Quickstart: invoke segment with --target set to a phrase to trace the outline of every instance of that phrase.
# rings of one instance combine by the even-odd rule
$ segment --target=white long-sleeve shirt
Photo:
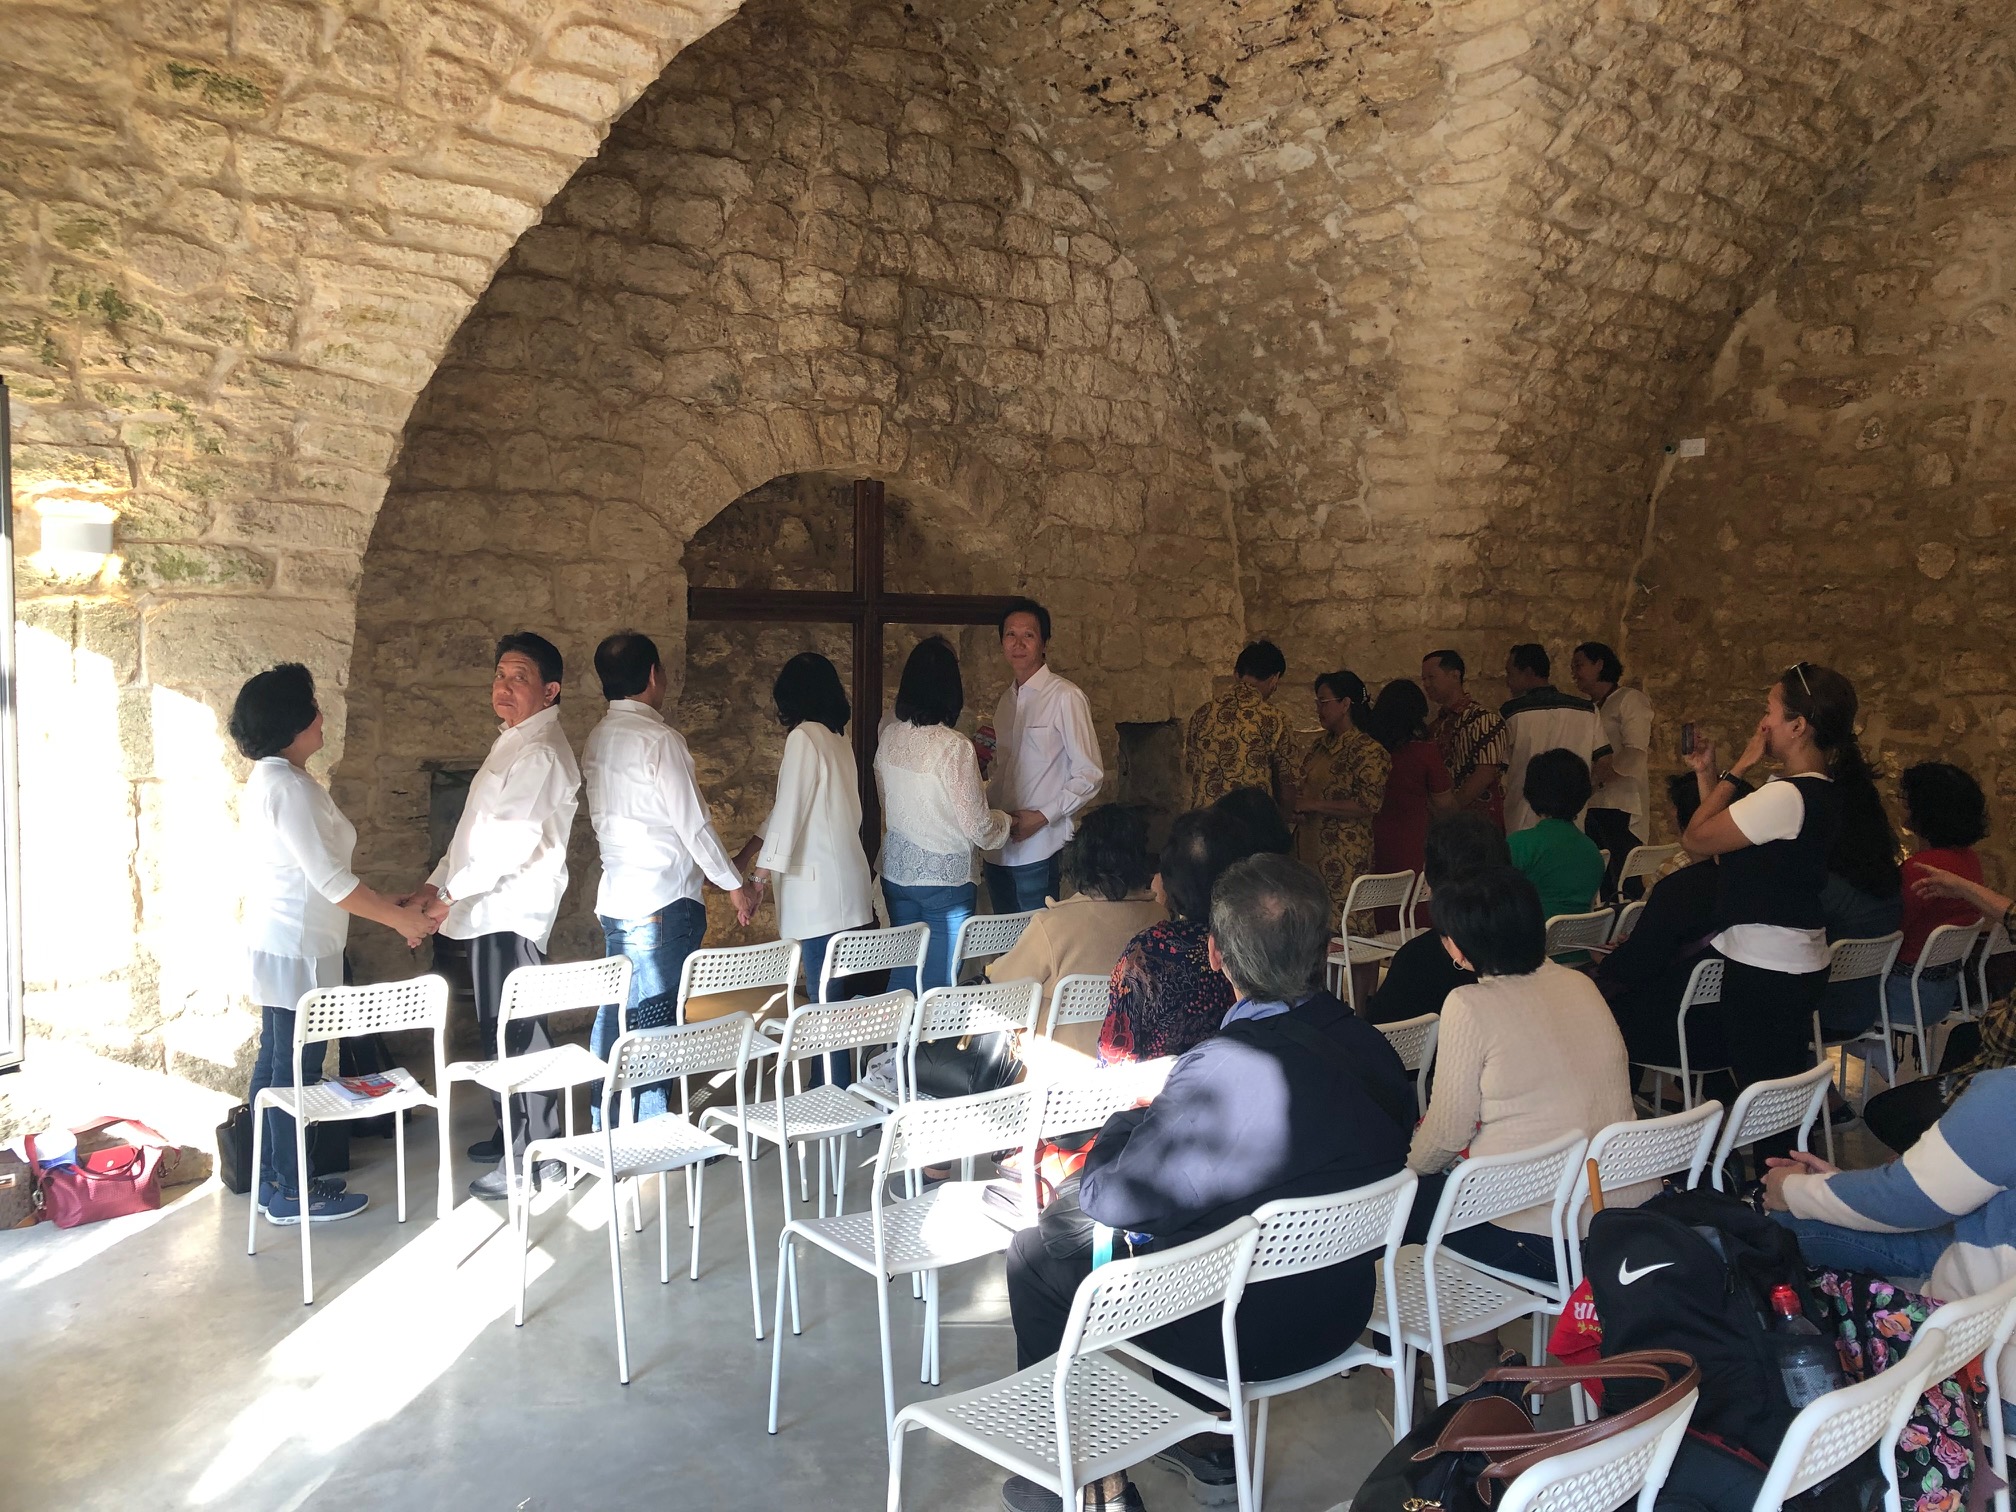
[[[756,864],[774,877],[779,936],[800,941],[868,924],[873,918],[870,871],[860,837],[862,818],[856,761],[847,738],[809,719],[792,728],[786,739],[773,809],[758,830],[765,840]]]
[[[726,892],[742,883],[714,827],[684,738],[654,708],[638,700],[616,699],[585,742],[581,763],[585,793],[601,853],[602,874],[595,905],[598,915],[619,920],[644,920],[675,900],[700,900],[703,874]]]
[[[350,915],[337,905],[360,884],[351,867],[357,833],[320,782],[282,757],[274,756],[255,762],[242,797],[240,827],[246,866],[244,929],[254,994],[261,1004],[292,1009],[303,994],[315,988],[340,985]]]
[[[1524,799],[1523,786],[1527,769],[1534,754],[1557,748],[1570,750],[1588,762],[1600,741],[1601,723],[1591,703],[1548,686],[1517,697],[1500,708],[1508,736],[1509,758],[1505,778],[1504,821],[1508,834],[1533,827],[1541,818]]]
[[[1610,746],[1614,780],[1596,786],[1588,807],[1621,810],[1633,816],[1632,832],[1647,839],[1649,747],[1653,710],[1648,696],[1640,689],[1618,685],[1598,707],[1601,735],[1599,744]]]
[[[1010,816],[987,806],[971,741],[946,725],[915,725],[892,718],[880,731],[875,768],[886,826],[881,865],[883,880],[901,885],[956,886],[972,882],[974,850],[998,849],[1007,838]]]
[[[463,940],[500,932],[518,933],[546,949],[568,879],[566,851],[581,784],[580,768],[562,730],[557,705],[544,709],[517,725],[502,730],[471,783],[451,845],[428,879],[452,904],[440,933]]]
[[[1071,817],[1091,803],[1103,780],[1098,741],[1084,693],[1045,665],[1019,686],[1012,685],[1002,694],[995,716],[997,750],[987,794],[992,807],[1002,810],[1034,809],[1042,812],[1049,823],[1027,839],[1007,842],[999,852],[999,864],[1016,866],[1045,860],[1067,845],[1074,831]]]

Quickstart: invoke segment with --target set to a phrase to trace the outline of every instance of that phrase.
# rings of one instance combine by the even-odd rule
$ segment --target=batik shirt
[[[1430,735],[1440,749],[1454,785],[1460,788],[1481,763],[1503,767],[1509,762],[1509,742],[1504,719],[1475,701],[1466,699],[1465,704],[1441,710],[1430,725]],[[1472,806],[1498,820],[1502,814],[1502,782],[1493,782]]]
[[[1298,797],[1329,802],[1354,801],[1367,810],[1365,818],[1348,818],[1324,814],[1301,815],[1295,833],[1295,857],[1319,872],[1330,892],[1333,912],[1341,911],[1352,881],[1369,867],[1373,848],[1372,816],[1378,812],[1391,771],[1391,758],[1378,742],[1352,728],[1339,734],[1317,733],[1304,760]]]
[[[1292,740],[1287,717],[1249,684],[1241,682],[1198,708],[1189,719],[1184,740],[1185,767],[1189,775],[1191,808],[1205,808],[1239,787],[1255,787],[1278,797],[1293,769]]]
[[[1216,1032],[1236,999],[1225,977],[1209,965],[1206,922],[1170,920],[1154,924],[1136,934],[1120,955],[1111,978],[1108,1013],[1100,1032],[1098,1059],[1101,1064],[1121,1063],[1181,1055]]]

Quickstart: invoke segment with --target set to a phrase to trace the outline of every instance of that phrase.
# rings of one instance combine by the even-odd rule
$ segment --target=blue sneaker
[[[311,1182],[311,1193],[340,1194],[346,1190],[346,1180],[338,1177],[312,1177]],[[258,1196],[259,1206],[264,1209],[273,1198],[279,1195],[280,1189],[277,1184],[263,1179],[259,1186]]]
[[[308,1197],[308,1218],[312,1222],[336,1221],[354,1216],[368,1207],[368,1196],[330,1189],[322,1180],[311,1181]],[[297,1225],[301,1220],[301,1203],[296,1196],[275,1191],[269,1201],[261,1202],[261,1213],[269,1222],[279,1226]]]

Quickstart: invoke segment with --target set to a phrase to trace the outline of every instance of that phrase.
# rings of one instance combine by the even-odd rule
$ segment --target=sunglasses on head
[[[1803,689],[1809,697],[1811,693],[1810,684],[1807,677],[1807,669],[1808,663],[1803,660],[1794,664],[1790,670],[1798,675]]]

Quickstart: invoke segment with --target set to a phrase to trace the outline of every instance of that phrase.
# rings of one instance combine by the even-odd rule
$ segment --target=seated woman
[[[1593,791],[1588,763],[1574,751],[1558,748],[1536,754],[1528,764],[1522,789],[1527,803],[1541,817],[1537,824],[1507,836],[1513,864],[1532,881],[1539,894],[1544,917],[1590,912],[1603,878],[1601,850],[1579,828],[1576,821]]]
[[[1539,896],[1530,879],[1510,866],[1477,869],[1435,893],[1436,917],[1452,961],[1479,979],[1450,993],[1443,1009],[1432,1099],[1412,1142],[1407,1165],[1423,1178],[1408,1223],[1407,1242],[1424,1242],[1450,1170],[1461,1155],[1484,1156],[1533,1149],[1571,1132],[1594,1133],[1610,1124],[1634,1119],[1624,1042],[1600,994],[1587,976],[1544,959],[1545,928]],[[1450,1235],[1449,1248],[1484,1264],[1549,1281],[1556,1276],[1549,1207],[1542,1205]],[[1605,1193],[1608,1205],[1637,1205],[1658,1191],[1658,1183],[1646,1181]]]
[[[1827,878],[1820,897],[1827,942],[1882,936],[1902,928],[1902,884],[1898,856],[1902,848],[1873,781],[1859,780],[1841,784],[1841,828],[1829,853]],[[1824,1036],[1830,1040],[1850,1038],[1872,1028],[1882,1013],[1874,980],[1829,985],[1823,993],[1819,1011]]]
[[[1401,946],[1391,959],[1383,982],[1365,1005],[1365,1017],[1374,1024],[1398,1023],[1430,1013],[1439,1013],[1449,992],[1477,980],[1473,974],[1456,966],[1445,947],[1440,929],[1430,926]],[[1502,830],[1481,812],[1465,811],[1440,817],[1429,827],[1424,854],[1424,871],[1431,891],[1436,894],[1460,877],[1487,866],[1510,866],[1507,842]]]
[[[1972,847],[1987,835],[1987,811],[1982,789],[1967,772],[1946,762],[1917,763],[1903,772],[1899,785],[1906,812],[1906,828],[1924,844],[1902,862],[1902,935],[1896,965],[1887,983],[1888,1019],[1893,1024],[1911,1025],[1914,1016],[1910,977],[1933,930],[1941,926],[1974,924],[1977,911],[1965,901],[1917,893],[1911,884],[1937,870],[1978,884],[1983,878],[1981,860]],[[1927,1028],[1945,1018],[1959,1004],[1962,963],[1957,962],[1920,979],[1918,997]]]
[[[1210,806],[1246,828],[1253,853],[1290,854],[1293,848],[1293,835],[1272,796],[1259,787],[1250,786],[1233,789]]]
[[[1601,962],[1593,975],[1621,1029],[1633,1064],[1678,1065],[1677,1011],[1695,964],[1709,956],[1719,878],[1714,863],[1697,859],[1668,874],[1651,890],[1630,936]],[[1718,1028],[1711,1015],[1689,1014],[1690,1063],[1709,1068],[1727,1063]],[[1699,784],[1690,772],[1668,778],[1668,794],[1675,812],[1678,833],[1684,833],[1700,803]]]
[[[1206,808],[1177,817],[1162,851],[1159,884],[1169,917],[1138,932],[1127,944],[1114,967],[1109,992],[1109,1010],[1099,1033],[1098,1059],[1102,1065],[1181,1055],[1217,1031],[1234,1000],[1228,982],[1207,960],[1211,891],[1224,870],[1253,851],[1248,833],[1222,813]]]
[[[987,964],[987,976],[994,981],[1033,979],[1041,983],[1045,1011],[1058,980],[1073,973],[1110,976],[1123,950],[1137,933],[1163,920],[1165,911],[1147,890],[1155,869],[1148,851],[1147,817],[1139,807],[1115,803],[1099,806],[1083,817],[1064,862],[1064,875],[1075,892],[1040,909],[1011,949]],[[1057,1042],[1088,1057],[1096,1052],[1100,1025],[1084,1024],[1063,1027]]]

